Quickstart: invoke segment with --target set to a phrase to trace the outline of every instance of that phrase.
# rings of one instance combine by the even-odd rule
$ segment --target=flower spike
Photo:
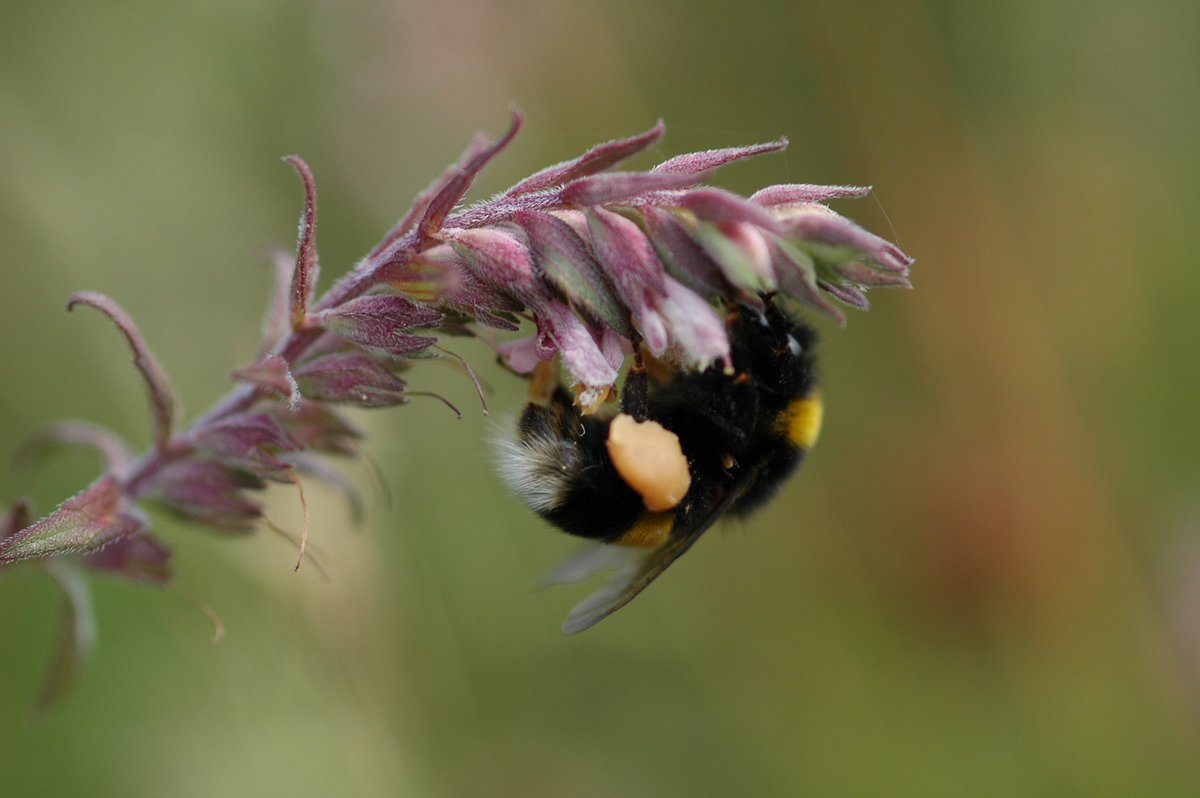
[[[308,165],[294,154],[284,159],[300,176],[305,196],[294,254],[274,254],[275,290],[251,364],[233,372],[236,387],[183,431],[175,431],[176,400],[166,375],[127,314],[109,296],[85,290],[70,297],[68,308],[84,303],[104,313],[126,337],[149,395],[154,435],[151,450],[134,457],[113,434],[75,421],[52,428],[29,451],[67,444],[84,444],[102,453],[103,471],[95,481],[37,521],[23,501],[0,517],[0,570],[26,561],[49,570],[64,595],[68,619],[47,694],[58,694],[81,662],[94,635],[84,572],[97,570],[146,584],[164,584],[171,578],[170,551],[150,530],[144,505],[156,504],[177,517],[228,533],[246,534],[268,524],[256,495],[272,482],[295,484],[306,519],[297,543],[303,557],[309,519],[301,479],[320,479],[342,490],[357,508],[357,493],[330,464],[330,456],[355,457],[364,436],[342,416],[340,404],[367,409],[407,404],[416,395],[455,404],[420,382],[424,361],[452,354],[443,337],[478,335],[512,370],[552,384],[560,363],[580,406],[589,413],[611,398],[629,355],[665,374],[732,363],[728,310],[737,305],[764,308],[771,293],[781,306],[803,305],[845,323],[844,307],[866,308],[871,287],[910,287],[911,257],[823,204],[830,199],[863,197],[867,187],[796,184],[770,185],[747,197],[705,184],[715,170],[749,157],[783,150],[786,140],[677,155],[643,171],[613,168],[662,140],[664,125],[595,146],[576,157],[542,169],[490,200],[459,207],[483,169],[519,132],[524,116],[514,109],[508,129],[494,140],[477,135],[458,160],[419,194],[410,208],[357,265],[317,300],[316,185]],[[463,360],[464,370],[483,400],[483,384]]]

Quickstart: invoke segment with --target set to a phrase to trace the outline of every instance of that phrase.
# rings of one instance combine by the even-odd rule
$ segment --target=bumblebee
[[[541,401],[530,401],[520,417],[515,438],[500,442],[500,471],[506,482],[529,507],[563,531],[590,540],[590,544],[546,576],[543,585],[579,581],[604,568],[615,571],[604,587],[570,611],[563,628],[568,634],[584,630],[627,604],[659,576],[727,512],[742,517],[767,501],[796,469],[819,435],[823,407],[816,387],[815,332],[767,299],[760,308],[740,303],[729,316],[732,369],[722,364],[656,382],[635,366],[626,379],[619,415],[583,415],[560,386]]]

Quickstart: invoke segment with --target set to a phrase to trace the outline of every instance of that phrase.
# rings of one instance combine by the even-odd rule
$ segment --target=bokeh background
[[[527,132],[483,175],[481,195],[598,142],[667,120],[668,138],[643,164],[688,150],[790,137],[789,152],[725,169],[716,182],[742,192],[780,181],[874,184],[874,196],[836,207],[916,255],[915,292],[883,292],[843,330],[822,321],[828,424],[805,473],[762,515],[712,534],[634,605],[580,637],[561,636],[561,617],[587,590],[533,591],[536,578],[572,548],[508,497],[493,474],[485,441],[521,403],[522,385],[491,368],[483,348],[461,345],[492,386],[493,419],[482,418],[460,373],[422,366],[415,378],[469,410],[460,422],[434,401],[358,415],[380,476],[361,463],[347,470],[368,497],[368,523],[356,529],[337,495],[313,486],[314,535],[332,579],[292,571],[293,551],[271,534],[234,540],[160,518],[157,527],[175,549],[176,587],[166,591],[95,579],[101,645],[72,695],[46,714],[31,711],[56,634],[56,590],[36,568],[11,568],[0,577],[0,795],[245,796],[1111,796],[1200,794],[1200,442],[1195,223],[1200,206],[1200,5],[1187,0],[950,2],[509,2],[203,2],[4,0],[0,13],[0,449],[9,454],[32,429],[65,416],[98,420],[144,446],[149,437],[142,389],[120,339],[96,313],[64,314],[64,298],[83,287],[112,294],[133,314],[195,416],[228,388],[228,372],[252,356],[269,277],[264,247],[294,240],[300,185],[278,156],[300,152],[317,172],[325,284],[365,252],[477,129],[502,130],[510,102],[528,112]],[[43,511],[91,480],[97,465],[81,453],[0,477],[0,499],[31,496]],[[271,517],[298,528],[295,493],[272,493]],[[192,599],[215,608],[228,628],[218,645]]]

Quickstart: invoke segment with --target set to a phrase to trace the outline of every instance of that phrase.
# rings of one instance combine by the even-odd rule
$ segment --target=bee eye
[[[803,348],[799,342],[789,333],[787,336],[787,346],[789,351],[793,357],[798,357],[803,353]]]

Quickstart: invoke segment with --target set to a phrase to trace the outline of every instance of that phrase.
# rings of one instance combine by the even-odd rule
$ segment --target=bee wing
[[[595,541],[588,541],[553,569],[542,576],[537,585],[539,589],[545,587],[582,582],[600,571],[636,571],[644,559],[652,550],[641,548],[613,545]]]
[[[614,571],[601,588],[573,608],[568,614],[563,625],[563,631],[569,635],[589,628],[630,602],[693,544],[712,522],[704,527],[697,529],[686,536],[674,539],[656,549],[649,550],[601,544],[604,548],[617,549],[630,552],[630,557]]]
[[[623,607],[639,594],[692,546],[756,481],[760,469],[751,469],[743,473],[719,502],[696,518],[685,521],[685,528],[659,547],[651,550],[596,543],[578,552],[544,577],[541,584],[556,584],[579,581],[602,569],[613,568],[614,572],[600,589],[572,609],[563,623],[564,633],[571,634],[587,629]]]

